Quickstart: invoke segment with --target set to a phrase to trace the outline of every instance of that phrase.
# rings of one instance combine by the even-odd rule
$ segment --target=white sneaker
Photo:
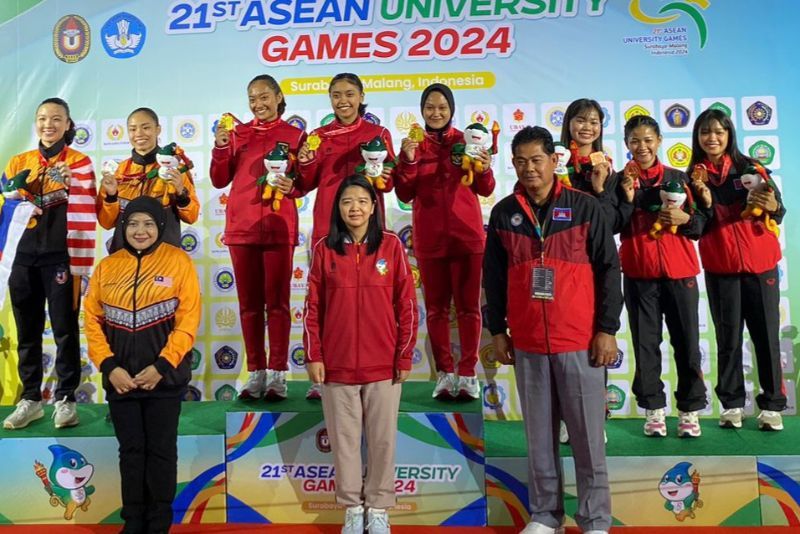
[[[344,525],[341,531],[341,534],[363,534],[364,528],[364,509],[362,505],[347,507],[345,514],[345,520]]]
[[[762,410],[758,416],[758,429],[765,431],[778,431],[783,430],[782,416],[780,412],[768,410]]]
[[[729,409],[725,409],[721,412],[719,420],[719,426],[725,428],[734,428],[738,429],[742,427],[742,423],[744,418],[744,413],[743,408],[731,408]]]
[[[645,413],[646,417],[643,429],[645,435],[650,436],[665,437],[667,433],[665,418],[666,417],[664,408],[661,408],[653,410],[646,410]]]
[[[322,384],[312,383],[308,390],[306,394],[306,399],[311,400],[321,400],[322,394]]]
[[[553,528],[537,522],[529,522],[526,526],[519,534],[564,534],[565,530],[564,527]]]
[[[701,437],[701,429],[699,421],[699,412],[697,411],[685,412],[679,411],[678,426],[678,436],[683,438],[686,437]]]
[[[4,420],[3,429],[20,429],[25,427],[34,421],[43,417],[44,413],[41,401],[35,401],[23,399],[18,402],[14,411]]]
[[[457,381],[456,392],[458,397],[464,399],[474,399],[472,400],[480,399],[480,389],[477,377],[475,376],[458,376]]]
[[[559,442],[562,444],[569,444],[569,435],[566,424],[563,420],[560,421],[559,438]]]
[[[67,400],[66,395],[63,399],[54,403],[55,408],[54,409],[53,416],[55,428],[63,428],[79,425],[79,419],[77,411],[76,402]]]
[[[390,534],[390,528],[388,520],[388,515],[385,509],[370,508],[367,513],[367,532],[370,534]]]
[[[447,373],[443,371],[437,371],[437,378],[432,397],[437,399],[446,400],[454,399],[457,380],[454,373]]]
[[[271,370],[266,370],[265,387],[265,395],[267,398],[286,399],[288,390],[285,376],[287,371]]]
[[[239,399],[259,399],[263,397],[266,389],[266,371],[262,369],[262,370],[251,371],[249,377],[245,385],[239,394]]]

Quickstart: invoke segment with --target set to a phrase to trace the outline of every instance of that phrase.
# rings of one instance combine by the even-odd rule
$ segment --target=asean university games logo
[[[85,19],[77,15],[67,15],[58,20],[53,30],[53,50],[57,58],[66,63],[75,63],[85,58],[89,52],[90,48],[91,36],[89,25]]]
[[[670,2],[660,8],[657,14],[665,16],[650,16],[643,12],[641,6],[641,0],[631,0],[629,7],[629,12],[633,18],[643,23],[651,25],[663,25],[674,21],[684,14],[688,15],[694,22],[697,26],[701,49],[705,47],[708,37],[708,28],[701,10],[707,9],[710,4],[710,0],[679,0]]]
[[[144,46],[146,38],[146,28],[143,22],[132,14],[125,12],[120,12],[109,19],[104,25],[101,30],[103,47],[111,58],[126,59],[136,56]]]

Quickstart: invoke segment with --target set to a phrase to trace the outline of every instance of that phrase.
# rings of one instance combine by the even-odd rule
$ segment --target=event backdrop
[[[799,333],[791,318],[799,315],[798,247],[785,247],[799,234],[796,212],[800,191],[785,170],[798,167],[798,75],[792,38],[800,4],[775,0],[400,0],[229,0],[127,1],[3,0],[0,13],[0,161],[36,146],[31,125],[36,106],[44,98],[57,95],[68,100],[79,129],[74,147],[91,155],[97,169],[107,159],[121,160],[130,153],[125,128],[127,114],[139,105],[155,108],[162,120],[161,143],[178,142],[195,162],[195,179],[202,208],[199,223],[184,229],[183,246],[196,262],[203,289],[204,315],[193,358],[194,377],[189,399],[231,399],[246,377],[233,274],[223,235],[228,190],[216,190],[207,179],[215,122],[224,111],[248,120],[246,84],[255,75],[267,72],[279,80],[289,105],[284,118],[308,130],[331,118],[326,83],[336,72],[351,71],[363,76],[369,113],[392,131],[396,148],[412,123],[421,121],[418,95],[429,82],[444,82],[455,90],[457,125],[501,123],[500,150],[493,163],[499,181],[495,193],[482,201],[486,217],[494,203],[511,191],[515,180],[510,160],[510,139],[523,125],[540,124],[558,134],[568,102],[578,97],[599,99],[605,111],[605,148],[619,169],[628,158],[621,131],[627,118],[639,112],[655,116],[664,130],[662,161],[683,168],[690,158],[692,124],[698,113],[712,105],[731,114],[738,129],[740,146],[774,171],[789,211],[780,235],[785,257],[780,264],[782,355],[790,413],[796,413],[797,371],[794,350]],[[300,321],[308,267],[308,242],[314,193],[298,202],[302,231],[292,281],[291,373],[296,377],[304,376]],[[481,353],[485,413],[489,418],[519,418],[512,368],[494,368],[487,358],[491,351],[488,333],[484,331]],[[634,374],[629,331],[624,317],[619,339],[621,362],[609,372],[609,400],[613,414],[632,415],[638,413],[629,389]],[[17,393],[14,321],[7,308],[2,314],[2,403],[14,403]],[[702,364],[710,393],[716,376],[715,346],[707,299],[700,300]],[[411,210],[388,194],[388,224],[410,245]],[[422,320],[412,380],[432,378],[430,347]],[[84,378],[78,399],[83,402],[104,400],[99,379],[83,351]],[[753,391],[758,389],[750,341],[746,337],[747,413],[753,413]],[[46,388],[53,388],[55,348],[48,329],[45,342]],[[665,342],[663,354],[668,389],[675,388],[675,368]],[[718,413],[716,400],[705,413]],[[453,350],[458,353],[459,341],[453,334]],[[420,314],[425,315],[420,291]]]

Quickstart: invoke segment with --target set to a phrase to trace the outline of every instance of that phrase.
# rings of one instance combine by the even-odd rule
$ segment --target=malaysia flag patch
[[[157,275],[154,279],[154,285],[164,287],[172,287],[173,281],[172,277]]]
[[[567,208],[553,207],[552,219],[555,221],[572,221],[572,208]]]

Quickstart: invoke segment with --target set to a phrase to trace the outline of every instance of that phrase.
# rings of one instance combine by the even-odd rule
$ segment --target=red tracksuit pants
[[[477,362],[481,331],[480,295],[483,254],[470,254],[442,258],[418,259],[426,309],[426,323],[437,370],[452,374],[455,370],[455,365],[451,351],[449,317],[451,301],[454,301],[461,348],[461,355],[458,365],[458,376],[475,376],[475,367]]]
[[[290,316],[290,287],[294,246],[290,245],[261,246],[257,245],[231,245],[229,249],[232,261],[239,304],[241,326],[246,350],[248,371],[267,369],[276,370],[288,370],[288,348],[291,323]],[[265,351],[265,308],[269,341],[269,365]]]

